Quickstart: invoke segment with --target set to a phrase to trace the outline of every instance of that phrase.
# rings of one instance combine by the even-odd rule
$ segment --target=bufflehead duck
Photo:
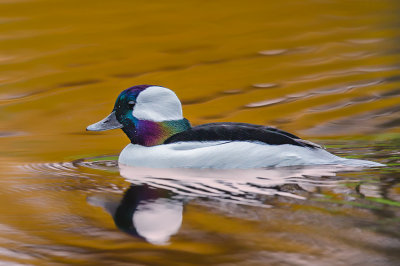
[[[212,123],[191,127],[189,121],[183,117],[181,102],[173,91],[164,87],[151,85],[137,85],[122,91],[118,97],[111,114],[102,120],[87,127],[87,131],[100,131],[121,128],[131,141],[122,151],[119,157],[119,164],[155,168],[215,168],[219,169],[240,168],[258,168],[279,166],[312,165],[346,165],[367,167],[382,166],[382,164],[363,160],[341,158],[330,153],[318,145],[300,138],[292,134],[272,127],[243,123],[224,122],[220,123]]]

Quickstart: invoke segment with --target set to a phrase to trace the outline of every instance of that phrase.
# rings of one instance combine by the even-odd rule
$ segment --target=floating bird
[[[378,163],[362,160],[341,158],[330,153],[318,145],[289,133],[272,127],[245,123],[234,123],[230,122],[210,123],[192,127],[187,119],[183,117],[181,102],[173,91],[164,87],[152,85],[137,85],[122,91],[116,100],[113,111],[104,119],[87,127],[87,131],[100,131],[121,128],[131,141],[122,151],[119,157],[119,164],[134,166],[157,168],[215,168],[219,169],[276,167],[306,165],[342,165],[367,167],[384,166]]]

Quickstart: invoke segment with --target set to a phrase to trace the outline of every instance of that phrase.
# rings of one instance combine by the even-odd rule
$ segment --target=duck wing
[[[164,144],[176,143],[177,142],[200,141],[200,142],[207,141],[257,141],[272,145],[277,145],[288,144],[305,147],[314,148],[321,148],[321,146],[302,139],[292,134],[275,128],[266,126],[243,123],[236,123],[224,122],[222,123],[212,123],[200,125],[174,135],[165,140]]]

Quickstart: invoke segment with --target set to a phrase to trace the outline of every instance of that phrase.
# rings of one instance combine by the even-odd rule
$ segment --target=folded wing
[[[288,144],[305,147],[314,148],[321,148],[321,146],[302,139],[292,134],[275,128],[266,126],[242,123],[233,123],[225,122],[223,123],[212,123],[200,125],[174,135],[165,140],[164,144],[180,142],[197,141],[203,142],[204,141],[248,141],[261,142],[272,145],[279,145]]]

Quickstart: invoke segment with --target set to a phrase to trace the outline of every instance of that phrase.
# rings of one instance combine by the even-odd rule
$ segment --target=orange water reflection
[[[398,224],[399,179],[398,163],[400,98],[399,85],[399,5],[397,0],[301,1],[291,0],[283,2],[259,1],[138,1],[58,0],[18,1],[0,0],[0,146],[1,171],[0,208],[0,262],[69,264],[74,263],[105,264],[134,262],[138,264],[211,263],[240,263],[246,261],[275,264],[295,264],[300,261],[323,264],[363,264],[373,261],[381,265],[393,265],[400,260],[395,251],[400,243],[395,228]],[[183,102],[184,115],[194,124],[218,121],[246,122],[273,125],[310,140],[325,144],[337,154],[378,160],[389,164],[393,168],[343,174],[342,180],[362,180],[361,188],[348,184],[329,191],[319,188],[301,197],[320,198],[319,202],[272,196],[268,198],[276,208],[264,209],[217,201],[200,200],[186,205],[181,229],[177,235],[171,237],[171,245],[156,247],[118,232],[108,212],[87,203],[93,193],[107,194],[119,199],[130,185],[116,172],[96,173],[92,168],[72,173],[67,167],[59,174],[59,163],[94,156],[119,153],[129,140],[120,132],[86,133],[85,127],[110,112],[116,97],[121,90],[136,84],[159,84],[173,89]],[[45,162],[46,172],[21,169],[21,165],[32,164]]]

